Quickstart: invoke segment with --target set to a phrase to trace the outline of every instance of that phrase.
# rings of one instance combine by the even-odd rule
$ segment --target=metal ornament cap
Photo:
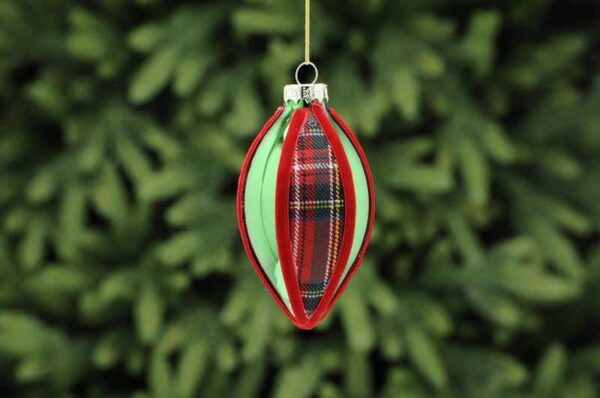
[[[309,104],[315,101],[323,103],[328,102],[328,88],[326,84],[319,83],[317,84],[291,84],[284,86],[284,102],[292,101],[295,102],[302,100]]]

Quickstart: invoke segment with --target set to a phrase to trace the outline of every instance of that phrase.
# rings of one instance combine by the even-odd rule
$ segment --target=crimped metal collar
[[[326,84],[318,83],[320,84],[291,84],[284,87],[284,102],[291,101],[296,102],[303,100],[309,103],[314,101],[318,101],[324,103],[328,101],[328,90]]]

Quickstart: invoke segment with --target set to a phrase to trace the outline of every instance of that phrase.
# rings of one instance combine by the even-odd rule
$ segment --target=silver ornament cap
[[[295,102],[302,100],[308,103],[315,101],[318,101],[324,103],[328,101],[328,90],[326,84],[316,83],[319,75],[318,69],[314,63],[310,62],[304,62],[299,64],[295,72],[295,79],[297,84],[292,84],[284,86],[284,102],[292,101]],[[314,78],[312,82],[308,84],[302,84],[299,79],[299,72],[302,67],[311,67],[314,71]]]
[[[315,101],[318,101],[324,103],[328,101],[328,89],[326,84],[318,83],[320,84],[291,84],[284,87],[284,102],[291,101],[296,102],[303,100],[308,103]]]

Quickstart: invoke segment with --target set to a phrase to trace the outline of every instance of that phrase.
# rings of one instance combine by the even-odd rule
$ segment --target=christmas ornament
[[[262,129],[250,147],[240,174],[237,199],[238,223],[244,246],[249,258],[261,280],[282,310],[298,328],[312,329],[326,316],[343,292],[360,265],[369,241],[374,217],[374,198],[373,183],[366,157],[355,136],[339,115],[328,106],[328,93],[326,84],[317,84],[318,70],[309,58],[309,1],[307,0],[305,61],[296,68],[296,84],[284,86],[284,106],[279,108]],[[314,68],[315,78],[311,84],[301,84],[298,76],[300,69],[305,66]]]

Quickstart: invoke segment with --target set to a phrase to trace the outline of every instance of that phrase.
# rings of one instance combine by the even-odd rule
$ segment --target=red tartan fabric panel
[[[292,257],[306,314],[310,317],[318,305],[332,276],[339,256],[344,226],[344,218],[345,210],[343,189],[340,176],[339,166],[323,129],[311,112],[301,128],[293,154],[290,177],[289,208],[290,230]]]

